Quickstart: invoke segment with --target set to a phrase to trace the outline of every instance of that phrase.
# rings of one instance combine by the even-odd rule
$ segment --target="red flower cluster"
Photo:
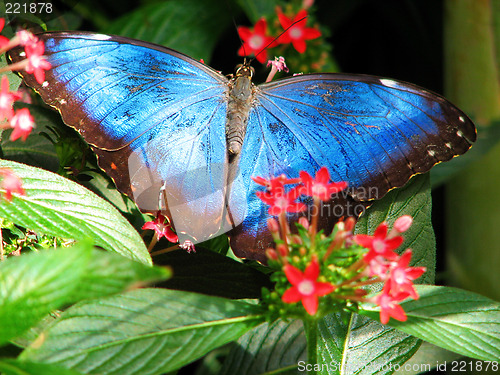
[[[314,178],[304,171],[300,172],[300,179],[287,179],[284,175],[267,180],[261,177],[252,177],[254,182],[267,187],[267,191],[255,193],[262,201],[270,206],[268,213],[277,216],[286,212],[294,213],[304,211],[306,208],[305,204],[295,201],[302,195],[307,195],[324,201],[328,201],[332,195],[344,190],[347,186],[347,182],[330,183],[330,176],[326,167],[322,167],[316,174]],[[286,192],[285,185],[290,184],[296,184],[302,181],[302,184],[295,187]]]
[[[267,22],[263,17],[258,21],[252,29],[247,27],[242,26],[238,27],[238,32],[243,44],[238,51],[238,56],[247,56],[251,54],[255,54],[256,58],[259,62],[264,63],[267,59],[267,50],[264,48],[270,48],[280,44],[292,44],[295,49],[300,53],[306,52],[306,41],[320,37],[321,33],[317,28],[306,28],[307,12],[305,9],[300,10],[294,17],[290,18],[283,14],[280,8],[277,8],[277,15],[283,30],[286,30],[278,39],[273,42],[275,38],[267,34]]]
[[[408,229],[411,224],[412,220],[410,216],[406,215],[397,219],[394,224],[393,229],[389,235],[387,235],[387,223],[383,222],[377,228],[373,236],[365,235],[356,235],[352,238],[355,242],[369,250],[363,257],[364,262],[368,265],[367,271],[369,275],[376,277],[385,282],[382,292],[371,301],[380,306],[380,318],[383,325],[388,322],[390,317],[402,321],[406,321],[406,314],[402,308],[398,303],[409,297],[416,299],[419,297],[413,285],[412,281],[420,277],[426,271],[425,267],[408,267],[410,262],[412,253],[410,249],[400,256],[394,252],[403,242],[403,238],[399,235]]]
[[[257,183],[266,187],[266,191],[256,192],[257,196],[265,203],[269,205],[269,214],[278,216],[278,220],[271,217],[268,221],[268,228],[276,243],[276,249],[267,249],[266,254],[272,267],[279,266],[286,278],[280,277],[276,279],[277,287],[282,296],[281,301],[291,304],[300,301],[308,314],[315,315],[319,308],[319,297],[323,297],[332,303],[340,301],[361,302],[371,302],[380,306],[380,319],[383,324],[387,323],[391,317],[401,321],[406,320],[406,315],[399,303],[407,298],[419,299],[412,282],[425,272],[425,267],[409,267],[412,252],[409,248],[401,257],[395,251],[404,242],[401,234],[408,230],[412,223],[412,218],[407,215],[398,218],[388,234],[388,224],[383,222],[376,229],[373,235],[353,235],[356,219],[350,217],[338,222],[328,241],[322,232],[317,232],[317,218],[313,216],[311,223],[304,217],[300,218],[299,222],[303,227],[298,234],[292,234],[286,220],[286,212],[296,213],[302,211],[307,207],[303,203],[296,201],[301,194],[313,197],[315,206],[319,209],[320,202],[332,199],[333,195],[347,188],[347,182],[331,183],[328,169],[324,167],[318,170],[314,178],[302,170],[299,179],[289,179],[284,175],[269,179],[258,177],[252,179]],[[384,285],[382,292],[374,297],[367,296],[367,291],[361,287],[383,281]],[[285,189],[286,184],[300,184],[289,189]],[[343,265],[348,258],[352,259],[348,266]]]
[[[42,84],[45,78],[45,70],[50,69],[52,65],[43,58],[44,48],[44,44],[36,37],[28,31],[21,30],[17,32],[15,37],[10,40],[4,36],[0,36],[0,53],[3,53],[10,49],[19,45],[24,46],[27,59],[5,67],[1,71],[25,69],[27,73],[34,74],[36,81]],[[28,109],[24,108],[16,112],[13,110],[13,103],[21,98],[20,92],[11,92],[9,89],[9,82],[7,76],[2,76],[0,88],[0,124],[4,123],[8,126],[2,125],[3,128],[8,127],[13,128],[10,138],[13,141],[19,138],[25,140],[32,130],[34,125],[34,121]],[[0,17],[0,32],[5,25],[5,20]]]

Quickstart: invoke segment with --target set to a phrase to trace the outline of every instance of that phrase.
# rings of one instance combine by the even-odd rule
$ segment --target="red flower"
[[[21,137],[24,142],[32,130],[34,125],[34,120],[27,108],[23,108],[18,110],[15,114],[10,121],[11,125],[14,129],[11,134],[10,139],[12,141],[14,141]]]
[[[7,76],[2,76],[0,91],[0,121],[6,118],[10,121],[14,115],[14,111],[12,106],[13,102],[21,98],[21,94],[14,92],[9,92],[9,82]]]
[[[5,46],[9,43],[9,39],[4,36],[0,36],[0,48],[1,48]],[[4,18],[0,18],[0,32],[2,31],[5,25],[5,20]]]
[[[286,276],[292,287],[285,291],[281,299],[286,303],[293,303],[301,301],[305,309],[310,315],[314,315],[316,313],[318,306],[318,297],[331,293],[335,288],[335,286],[329,283],[317,281],[320,271],[318,260],[313,259],[303,273],[298,269],[290,265],[284,265],[284,271]]]
[[[280,37],[280,42],[285,44],[290,42],[299,53],[304,53],[306,49],[306,40],[309,40],[317,38],[321,36],[321,32],[314,28],[306,28],[306,23],[307,11],[303,9],[292,19],[285,16],[278,7],[277,12],[280,23],[284,30],[288,30]],[[295,24],[291,26],[295,21],[300,21]]]
[[[394,295],[390,292],[389,284],[385,284],[384,288],[382,293],[375,297],[374,302],[380,306],[380,320],[382,324],[387,324],[391,316],[392,317],[397,320],[402,321],[407,321],[407,316],[403,309],[398,303],[408,297],[406,293]]]
[[[408,267],[412,253],[412,252],[409,248],[399,259],[391,271],[389,280],[391,293],[406,293],[414,299],[418,299],[419,297],[413,285],[412,280],[418,279],[427,269],[424,267]]]
[[[265,19],[261,18],[254,26],[253,30],[249,29],[248,27],[240,26],[237,28],[240,37],[243,41],[243,44],[238,51],[238,56],[247,56],[251,54],[255,54],[256,58],[259,62],[264,63],[267,59],[267,50],[263,50],[274,40],[271,36],[266,36],[267,28],[267,23]]]
[[[44,45],[41,41],[34,44],[26,44],[25,49],[28,61],[28,64],[25,69],[27,73],[34,74],[36,81],[41,84],[45,79],[45,70],[51,69],[51,64],[47,61],[45,59],[43,55],[44,51]]]
[[[397,249],[403,242],[403,237],[399,236],[392,237],[387,237],[387,233],[388,227],[386,222],[382,222],[377,228],[373,236],[361,234],[355,235],[353,240],[360,245],[370,250],[364,255],[364,262],[369,263],[375,256],[382,256],[390,260],[397,258],[397,254],[393,250]]]
[[[178,242],[178,236],[172,231],[170,223],[165,223],[166,218],[159,211],[156,218],[152,221],[146,222],[141,229],[145,230],[149,229],[155,231],[159,241],[162,237],[166,237],[168,241],[174,243]]]
[[[307,172],[303,171],[300,172],[300,177],[304,185],[302,189],[302,194],[307,195],[321,199],[322,201],[326,201],[330,200],[332,195],[337,193],[343,190],[348,186],[347,182],[330,183],[330,176],[327,167],[323,167],[319,170],[318,170],[314,179]]]
[[[301,187],[296,187],[285,193],[284,184],[276,178],[270,181],[271,185],[266,192],[261,192],[263,191],[256,192],[257,197],[270,206],[269,210],[269,214],[277,216],[285,212],[300,212],[305,210],[306,208],[305,204],[295,201],[301,194]]]
[[[9,169],[2,168],[0,170],[0,174],[3,178],[0,184],[1,189],[5,190],[5,197],[8,201],[12,201],[12,193],[16,193],[20,195],[25,195],[25,192],[23,188],[21,179],[17,176]]]

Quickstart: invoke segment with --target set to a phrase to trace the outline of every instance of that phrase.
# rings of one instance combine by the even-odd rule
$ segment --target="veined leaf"
[[[466,356],[489,361],[497,361],[500,357],[500,303],[475,293],[450,287],[423,285],[419,285],[415,287],[420,296],[419,300],[411,300],[400,304],[406,312],[408,319],[405,323],[391,319],[388,325],[438,346]],[[368,308],[360,312],[374,319],[378,319],[379,312]]]
[[[107,295],[120,292],[132,286],[165,278],[170,275],[167,269],[156,267],[150,267],[115,254],[93,249],[89,244],[83,243],[73,247],[58,249],[50,249],[34,253],[30,253],[17,257],[10,257],[0,264],[0,344],[14,338],[36,324],[51,311],[82,299]]]
[[[26,196],[15,194],[11,202],[0,200],[0,216],[22,226],[42,233],[59,237],[81,240],[87,238],[92,238],[95,244],[134,260],[147,264],[153,263],[139,234],[113,206],[95,194],[78,184],[53,173],[41,169],[10,161],[0,160],[0,168],[9,168],[21,179]]]
[[[32,345],[21,354],[21,359],[39,362],[56,364],[85,373],[94,374],[138,374],[142,375],[159,374],[172,371],[201,357],[211,350],[237,339],[248,330],[261,323],[263,319],[257,306],[244,302],[192,293],[159,289],[139,289],[117,296],[97,301],[90,301],[78,304],[65,311],[61,316],[45,333],[45,340],[40,346]]]

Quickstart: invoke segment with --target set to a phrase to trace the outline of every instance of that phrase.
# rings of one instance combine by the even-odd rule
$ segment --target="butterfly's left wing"
[[[251,176],[273,177],[283,173],[290,178],[298,177],[300,171],[306,171],[312,175],[323,165],[329,169],[333,181],[348,181],[350,196],[357,201],[365,201],[382,198],[391,188],[403,186],[413,175],[426,172],[437,163],[448,160],[467,151],[476,137],[474,125],[466,115],[442,97],[414,85],[376,77],[335,74],[314,74],[295,77],[262,85],[257,88],[256,102],[250,113],[245,139],[241,153],[240,170],[244,181],[249,180]],[[254,257],[269,245],[270,237],[267,232],[266,223],[268,217],[267,208],[254,194],[260,188],[252,181],[247,187],[248,215],[245,220],[232,234],[232,245],[240,256]],[[338,217],[356,214],[348,211],[349,197],[341,197],[342,202],[333,202],[323,219],[330,217],[332,213]]]

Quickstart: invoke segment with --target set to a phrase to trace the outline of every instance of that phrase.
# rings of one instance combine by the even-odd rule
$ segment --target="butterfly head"
[[[235,77],[240,77],[244,76],[252,78],[255,72],[255,69],[252,67],[245,61],[243,64],[240,64],[236,66]]]

